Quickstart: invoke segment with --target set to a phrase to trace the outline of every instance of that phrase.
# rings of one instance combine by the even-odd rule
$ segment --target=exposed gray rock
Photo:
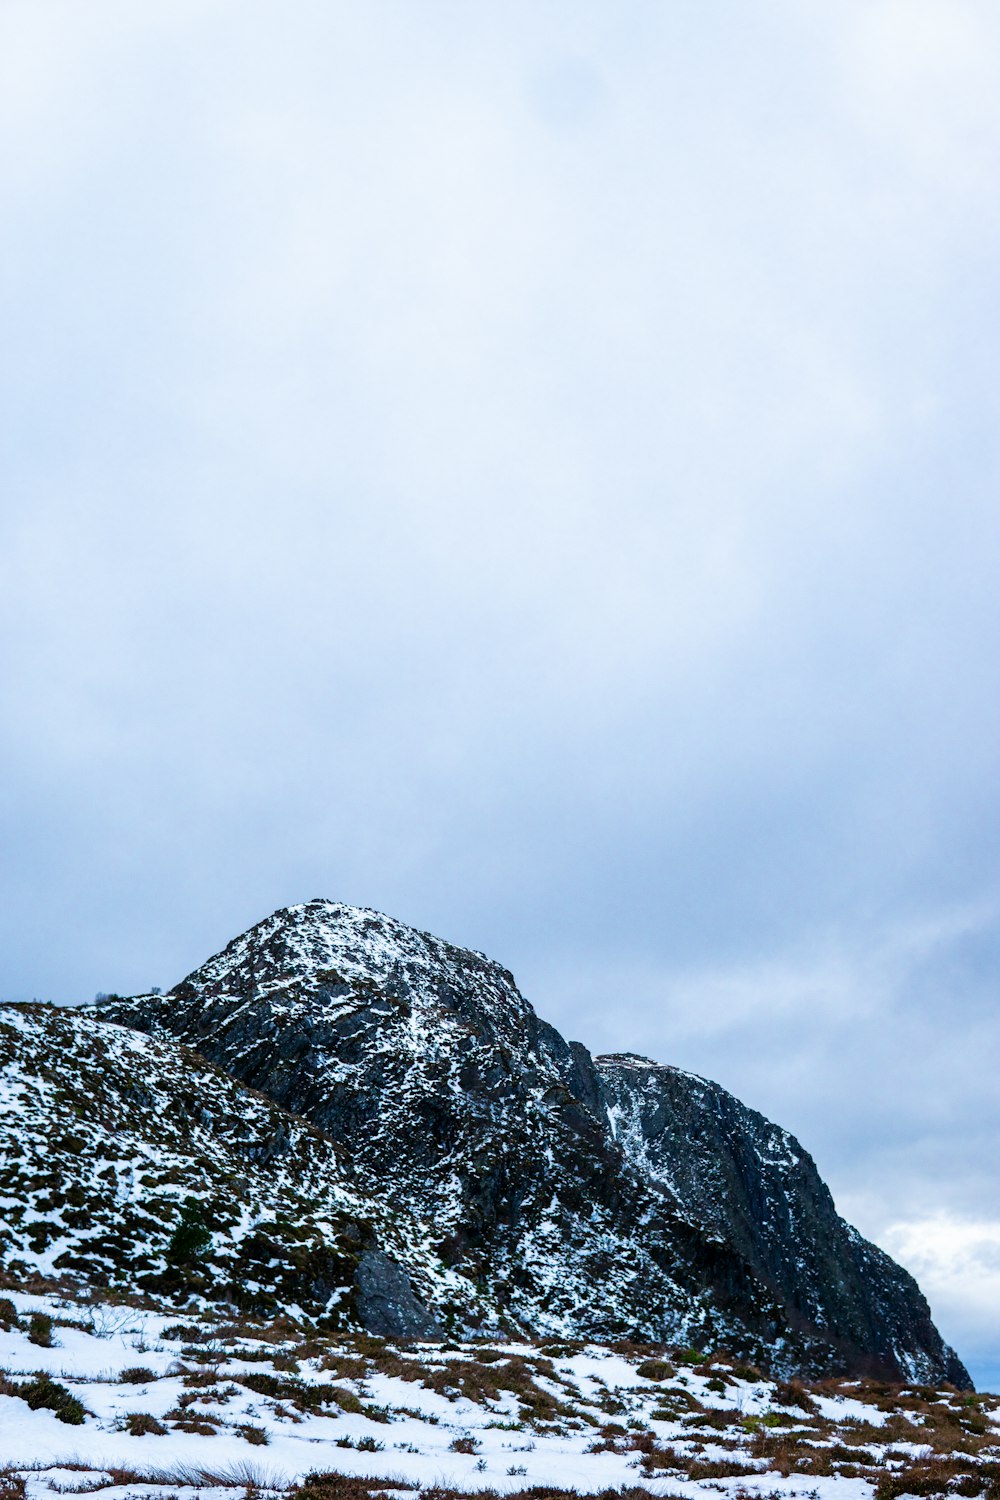
[[[401,1268],[381,1251],[368,1249],[358,1259],[355,1277],[355,1310],[362,1327],[371,1334],[387,1337],[422,1340],[442,1337],[442,1329],[415,1296],[409,1278]]]

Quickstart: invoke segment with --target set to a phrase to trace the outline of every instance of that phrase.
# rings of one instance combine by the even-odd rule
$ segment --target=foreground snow
[[[726,1361],[669,1364],[647,1350],[579,1346],[494,1344],[389,1346],[379,1340],[308,1337],[290,1327],[226,1326],[203,1317],[180,1324],[176,1313],[10,1291],[1,1334],[0,1469],[22,1471],[32,1500],[58,1493],[97,1493],[105,1500],[131,1500],[157,1493],[220,1500],[249,1483],[280,1491],[315,1471],[384,1478],[400,1495],[435,1485],[470,1492],[486,1488],[505,1494],[544,1484],[588,1493],[639,1485],[655,1496],[753,1495],[870,1500],[877,1471],[890,1479],[906,1465],[954,1449],[987,1491],[1000,1450],[1000,1410],[995,1399],[868,1387],[782,1388]],[[85,1409],[71,1422],[48,1404],[31,1409],[26,1399],[42,1371]],[[789,1444],[798,1444],[799,1459],[789,1466]],[[944,1414],[951,1448],[940,1445]]]

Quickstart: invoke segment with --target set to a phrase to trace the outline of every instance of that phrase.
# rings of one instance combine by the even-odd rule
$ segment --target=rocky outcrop
[[[355,1294],[354,1303],[359,1321],[367,1332],[380,1336],[409,1340],[424,1340],[441,1337],[444,1330],[415,1295],[409,1278],[399,1265],[378,1249],[366,1249],[359,1258],[354,1279]]]
[[[832,1197],[812,1159],[795,1138],[713,1082],[629,1053],[596,1057],[611,1132],[634,1170],[673,1193],[696,1221],[734,1246],[785,1308],[791,1321],[826,1330],[842,1359],[854,1370],[886,1373],[885,1351],[892,1350],[894,1367],[919,1380],[929,1357],[935,1371],[958,1385],[968,1385],[968,1372],[934,1329],[928,1305],[912,1277],[837,1215]]]
[[[105,1004],[100,1014],[160,1036],[172,1036],[319,1129],[336,1144],[351,1189],[432,1230],[434,1251],[508,1319],[541,1333],[727,1345],[786,1372],[863,1371],[969,1383],[953,1354],[943,1346],[913,1280],[840,1221],[812,1163],[787,1135],[709,1084],[629,1058],[595,1060],[537,1017],[502,966],[372,911],[318,901],[277,912],[240,937],[167,994]]]

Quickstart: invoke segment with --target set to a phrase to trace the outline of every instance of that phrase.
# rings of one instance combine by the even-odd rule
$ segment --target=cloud
[[[1000,1221],[983,1220],[961,1221],[938,1213],[913,1221],[888,1225],[882,1236],[884,1247],[914,1273],[931,1302],[941,1329],[964,1350],[965,1357],[983,1389],[996,1390],[1000,1364],[996,1356],[1000,1332]]]
[[[930,181],[956,203],[985,190],[1000,138],[1000,113],[990,75],[1000,46],[1000,29],[994,9],[978,0],[947,4],[939,0],[918,0],[913,5],[899,0],[882,0],[878,4],[858,9],[842,54],[859,118],[866,130],[896,152],[899,166],[908,165],[917,181]]]
[[[986,997],[995,930],[997,459],[993,327],[998,286],[996,10],[967,0],[766,6],[505,6],[503,11],[303,4],[279,23],[264,4],[32,4],[3,9],[3,126],[18,143],[0,168],[8,247],[1,299],[8,412],[0,538],[0,763],[5,993],[69,997],[170,983],[270,907],[321,893],[378,906],[509,961],[541,1011],[594,1045],[627,1019],[631,1044],[712,1075],[796,1128],[863,1213],[881,1176],[901,1184],[894,1220],[908,1223],[920,1191],[975,1220],[990,1173],[978,1157],[939,1177],[974,1096],[976,1140],[996,1126],[980,1096],[995,1043]]]

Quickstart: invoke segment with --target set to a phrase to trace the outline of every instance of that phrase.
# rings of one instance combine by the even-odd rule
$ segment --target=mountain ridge
[[[915,1281],[840,1219],[811,1158],[791,1136],[707,1080],[632,1054],[592,1055],[537,1016],[505,967],[475,950],[462,949],[370,909],[317,899],[270,914],[162,995],[105,1001],[94,1013],[192,1046],[225,1071],[318,1127],[344,1150],[349,1180],[393,1209],[436,1225],[436,1253],[522,1327],[569,1335],[731,1344],[792,1373],[860,1373],[972,1383],[956,1355],[942,1343]]]

